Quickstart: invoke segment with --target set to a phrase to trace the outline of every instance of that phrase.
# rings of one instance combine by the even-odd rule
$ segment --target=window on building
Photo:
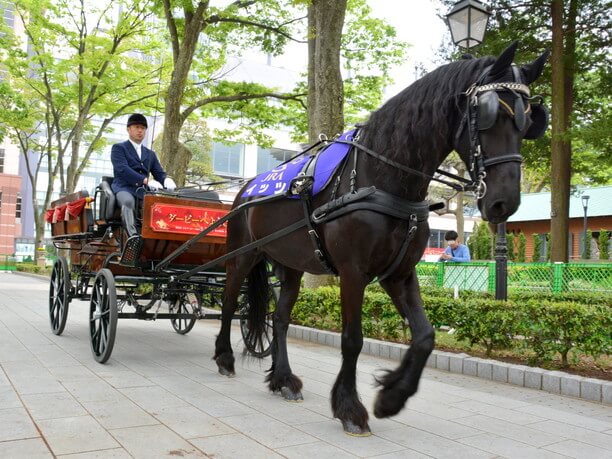
[[[220,175],[239,176],[243,176],[244,148],[244,144],[239,143],[229,144],[215,142],[213,146],[212,156],[214,173]]]
[[[19,220],[21,219],[21,211],[22,199],[20,194],[17,194],[16,201],[16,219]]]
[[[0,209],[2,206],[2,191],[0,191]]]
[[[0,173],[4,173],[5,154],[5,150],[4,149],[0,149]]]
[[[277,165],[282,163],[296,155],[296,151],[281,149],[277,148],[265,149],[258,146],[257,159],[257,174],[259,174],[270,170],[276,167]]]
[[[445,248],[445,242],[444,240],[445,230],[439,230],[433,229],[430,231],[430,235],[428,243],[428,248]]]
[[[12,7],[8,1],[0,1],[0,7],[3,11],[3,18],[4,22],[8,27],[12,29],[14,26],[14,18],[13,11]]]

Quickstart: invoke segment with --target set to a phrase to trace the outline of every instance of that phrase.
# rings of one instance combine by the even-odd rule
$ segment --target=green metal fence
[[[522,263],[508,262],[508,289],[515,291],[545,291],[556,293],[578,291],[599,292],[612,295],[612,264],[608,263]],[[458,288],[462,290],[495,291],[495,262],[485,262],[463,263],[421,262],[417,265],[417,272],[421,285],[448,288]]]

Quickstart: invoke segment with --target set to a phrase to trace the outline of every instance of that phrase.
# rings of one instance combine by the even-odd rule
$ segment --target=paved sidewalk
[[[304,403],[288,403],[267,391],[262,379],[271,362],[240,358],[241,345],[238,329],[233,332],[234,348],[237,355],[237,376],[231,380],[218,375],[212,357],[218,321],[200,321],[186,337],[174,333],[169,321],[145,322],[119,319],[114,353],[106,365],[97,364],[91,356],[87,324],[87,302],[72,301],[64,335],[52,335],[47,320],[47,281],[9,273],[0,273],[0,458],[125,458],[186,457],[269,458],[273,457],[314,458],[377,457],[381,458],[474,457],[552,458],[557,457],[612,458],[612,408],[605,405],[426,368],[419,391],[397,417],[385,420],[371,419],[372,437],[352,438],[343,433],[340,422],[331,418],[328,396],[341,362],[338,349],[289,339],[290,359],[294,372],[304,380]],[[374,371],[395,366],[396,362],[364,355],[359,359],[359,390],[365,405],[371,410],[376,391],[372,384]]]

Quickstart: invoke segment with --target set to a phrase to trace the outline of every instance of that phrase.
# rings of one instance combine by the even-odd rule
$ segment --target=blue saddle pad
[[[271,170],[258,175],[250,183],[240,197],[266,196],[285,193],[289,188],[291,182],[304,168],[313,155],[302,155],[291,161],[282,164]],[[350,151],[351,145],[333,142],[317,153],[318,157],[315,162],[313,196],[324,189],[329,182],[332,175]],[[356,128],[341,135],[337,140],[353,140]],[[290,196],[296,198],[299,196]]]

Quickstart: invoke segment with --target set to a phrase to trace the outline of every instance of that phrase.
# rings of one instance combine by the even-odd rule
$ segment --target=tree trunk
[[[465,242],[465,225],[463,196],[464,194],[463,192],[459,192],[456,197],[456,207],[455,211],[456,223],[456,230],[458,234],[459,238],[462,242]]]
[[[204,28],[204,9],[199,5],[195,13],[191,14],[184,25],[185,29],[182,42],[177,37],[173,44],[173,53],[174,67],[165,99],[164,125],[161,152],[158,151],[160,162],[170,177],[171,175],[179,186],[184,185],[187,168],[192,153],[186,148],[180,148],[179,135],[185,119],[181,111],[181,105],[191,66],[200,34]],[[167,18],[168,22],[176,20],[167,12]]]
[[[308,123],[309,143],[315,143],[321,133],[330,138],[341,133],[344,127],[343,104],[344,99],[343,82],[340,67],[340,50],[343,24],[346,10],[347,0],[313,0],[308,8],[309,48],[308,83]]]
[[[342,32],[347,4],[347,0],[312,0],[308,8],[308,28],[309,32],[308,45],[308,134],[310,143],[317,142],[321,133],[330,138],[343,132],[344,124],[343,107],[344,97],[343,82],[340,67],[340,51]],[[306,274],[304,278],[304,286],[312,288],[334,284],[334,277],[329,275],[317,276]]]
[[[564,40],[563,19],[563,0],[553,0],[551,4],[552,30],[552,110],[551,178],[551,262],[568,262],[569,199],[571,169],[570,165],[571,157],[571,145],[565,137],[567,132],[567,121],[570,114],[566,112],[565,87]]]

